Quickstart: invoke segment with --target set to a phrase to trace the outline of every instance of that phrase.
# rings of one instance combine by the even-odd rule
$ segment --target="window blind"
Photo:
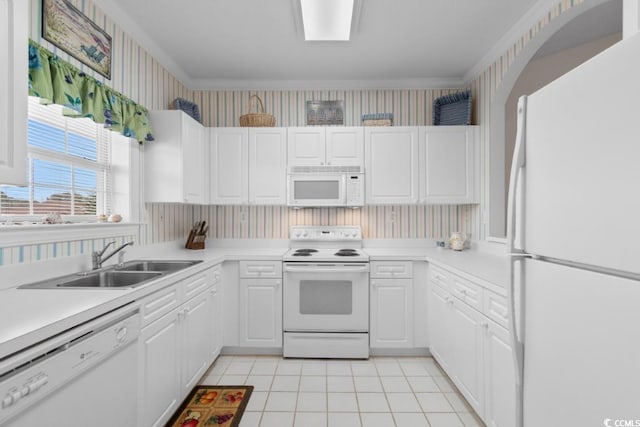
[[[63,107],[56,105],[40,105],[38,98],[30,97],[29,102],[28,137],[28,187],[0,187],[0,215],[41,215],[55,212],[61,215],[83,216],[93,216],[104,213],[110,213],[112,188],[111,177],[110,146],[111,132],[87,118],[66,118],[62,113]]]

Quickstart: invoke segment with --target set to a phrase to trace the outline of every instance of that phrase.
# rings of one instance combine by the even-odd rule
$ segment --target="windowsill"
[[[72,223],[70,224],[34,224],[20,225],[16,224],[8,225],[0,225],[0,246],[5,247],[9,247],[36,244],[44,244],[68,241],[89,240],[94,239],[109,238],[120,236],[138,235],[140,223]]]

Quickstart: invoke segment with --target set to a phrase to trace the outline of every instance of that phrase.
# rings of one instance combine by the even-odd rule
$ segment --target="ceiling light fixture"
[[[352,20],[354,9],[354,0],[300,0],[300,4],[303,24],[304,28],[304,36],[306,41],[349,41],[351,33]]]

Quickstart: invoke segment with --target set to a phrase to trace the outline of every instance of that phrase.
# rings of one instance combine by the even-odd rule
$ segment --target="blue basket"
[[[471,125],[471,111],[472,99],[470,91],[466,91],[439,97],[433,103],[433,125]]]
[[[181,110],[197,121],[201,123],[201,118],[198,105],[192,102],[182,98],[177,98],[172,102],[173,109],[177,110]]]

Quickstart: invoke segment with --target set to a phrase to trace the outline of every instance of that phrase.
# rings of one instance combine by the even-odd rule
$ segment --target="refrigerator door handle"
[[[524,345],[517,333],[523,330],[517,326],[522,323],[523,313],[519,311],[521,321],[519,323],[516,315],[515,286],[515,263],[529,256],[522,248],[517,248],[515,243],[517,227],[522,225],[517,223],[518,186],[521,169],[525,166],[525,146],[526,114],[527,96],[521,96],[518,102],[518,122],[514,154],[510,176],[510,182],[508,198],[507,227],[507,253],[509,253],[507,290],[508,294],[508,308],[510,335],[516,380],[516,427],[522,427],[524,422],[523,413],[523,379]],[[520,309],[522,305],[522,292],[520,292]],[[524,186],[521,191],[524,193]]]
[[[524,250],[515,247],[516,232],[518,226],[522,227],[522,224],[518,224],[517,218],[518,186],[520,179],[520,171],[525,165],[525,144],[527,95],[522,95],[518,101],[518,114],[517,129],[513,160],[510,175],[510,182],[508,196],[507,227],[507,253],[524,253]],[[523,186],[522,190],[523,196],[525,190]]]

